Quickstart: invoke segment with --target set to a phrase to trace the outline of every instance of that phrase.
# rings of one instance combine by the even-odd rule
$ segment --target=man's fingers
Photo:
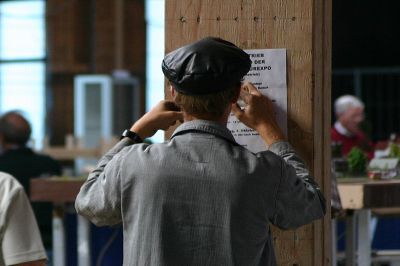
[[[234,115],[239,119],[239,117],[242,117],[244,111],[243,110],[242,111],[240,107],[237,103],[233,103],[232,106],[231,110]]]
[[[247,105],[251,100],[252,95],[247,91],[243,89],[241,89],[240,92],[240,97]]]
[[[173,114],[171,115],[174,117],[173,122],[171,125],[177,124],[175,123],[178,121],[183,122],[183,112],[176,111],[172,111]]]
[[[175,111],[179,112],[180,111],[180,107],[178,106],[172,101],[165,100],[163,103],[165,110]]]
[[[169,121],[175,123],[177,121],[183,121],[183,112],[171,111],[167,111],[165,112],[164,112],[162,116],[163,116],[166,121]]]
[[[166,130],[170,127],[176,124],[177,121],[183,122],[183,114],[182,112],[172,111],[165,111],[161,113],[160,113],[157,120],[158,120],[156,127],[159,129]]]
[[[242,89],[246,91],[251,94],[256,95],[261,95],[261,94],[257,88],[251,83],[249,82],[247,82],[242,85]]]
[[[249,104],[251,101],[252,97],[257,96],[262,96],[261,92],[258,91],[256,87],[252,84],[248,82],[241,86],[240,94],[240,98],[247,104]]]

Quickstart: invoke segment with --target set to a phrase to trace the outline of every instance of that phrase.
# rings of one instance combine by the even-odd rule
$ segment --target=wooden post
[[[166,53],[206,36],[214,36],[223,38],[232,42],[244,49],[271,48],[287,48],[288,103],[288,138],[309,166],[325,194],[329,205],[330,193],[330,97],[331,51],[331,0],[218,0],[214,1],[206,0],[167,0],[166,5]],[[278,265],[330,265],[331,250],[330,219],[328,205],[328,213],[324,219],[294,231],[281,231],[277,229],[273,230],[275,249],[278,259]],[[166,99],[171,97],[166,90]],[[165,136],[170,136],[172,129]]]

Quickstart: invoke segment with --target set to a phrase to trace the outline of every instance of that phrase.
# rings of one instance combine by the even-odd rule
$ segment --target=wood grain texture
[[[115,1],[101,0],[95,0],[94,19],[94,31],[92,43],[93,41],[95,45],[92,48],[94,55],[92,65],[93,69],[91,70],[97,73],[109,73],[116,68],[116,58],[115,49],[116,41],[115,43],[116,26],[115,11],[116,5]]]
[[[206,0],[167,0],[166,5],[166,35],[165,49],[167,53],[181,46],[207,36],[218,36],[234,43],[244,49],[271,48],[287,48],[288,114],[288,137],[290,141],[307,163],[329,200],[330,170],[329,166],[330,144],[329,138],[330,118],[330,91],[331,53],[331,0],[220,0],[216,1]],[[330,265],[330,217],[328,216],[323,220],[303,227],[295,231],[288,231],[284,232],[274,228],[273,232],[277,256],[279,265]],[[168,138],[173,130],[166,132]],[[170,98],[168,90],[165,98]]]
[[[330,133],[331,119],[331,52],[332,48],[331,44],[332,12],[332,1],[319,1],[314,1],[313,12],[313,54],[314,52],[313,61],[313,125],[314,138],[313,153],[313,171],[324,192],[327,199],[327,211],[330,210],[330,190],[331,183],[330,178],[331,170],[330,166],[331,158]],[[315,239],[314,244],[315,249],[322,247],[320,253],[314,253],[314,261],[322,261],[326,266],[331,263],[331,233],[330,211],[328,212],[324,220],[315,223],[314,232]]]
[[[63,144],[65,135],[73,133],[74,129],[73,120],[73,84],[74,76],[78,74],[111,74],[113,70],[117,68],[117,53],[123,58],[122,67],[140,79],[140,110],[143,114],[145,110],[146,31],[144,12],[144,0],[123,0],[122,38],[123,45],[121,54],[117,51],[115,43],[116,27],[115,10],[116,2],[107,0],[86,0],[82,1],[60,0],[47,0],[46,5],[46,18],[47,32],[48,62],[47,97],[47,118],[48,125],[46,131],[52,145],[58,145]]]
[[[52,72],[75,72],[88,71],[89,55],[89,44],[90,16],[87,15],[90,13],[90,1],[80,1],[50,0],[46,2],[46,29],[47,37],[48,59],[48,69]]]
[[[47,108],[46,121],[47,127],[46,131],[48,136],[50,136],[50,143],[53,145],[59,145],[64,143],[65,135],[74,133],[74,107],[73,78],[73,74],[66,74],[62,75],[53,73],[49,78],[46,98],[47,104]]]

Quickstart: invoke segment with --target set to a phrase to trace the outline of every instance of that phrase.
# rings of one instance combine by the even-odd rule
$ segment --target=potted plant
[[[366,175],[367,160],[367,157],[364,152],[360,149],[356,147],[354,147],[349,153],[347,157],[348,166],[350,174],[356,176]]]

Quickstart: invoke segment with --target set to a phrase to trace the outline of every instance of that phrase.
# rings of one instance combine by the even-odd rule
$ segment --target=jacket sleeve
[[[98,226],[113,225],[119,224],[122,220],[121,213],[121,178],[120,174],[122,161],[127,150],[122,149],[133,144],[133,142],[125,138],[118,143],[100,159],[95,170],[92,171],[85,182],[82,186],[75,202],[75,208],[77,213],[85,217]]]
[[[283,229],[293,229],[311,222],[324,216],[326,212],[326,201],[318,185],[310,175],[305,165],[288,142],[281,141],[270,146],[269,150],[273,152],[282,158],[281,163],[281,177],[276,192],[274,214],[272,220],[273,224]]]

